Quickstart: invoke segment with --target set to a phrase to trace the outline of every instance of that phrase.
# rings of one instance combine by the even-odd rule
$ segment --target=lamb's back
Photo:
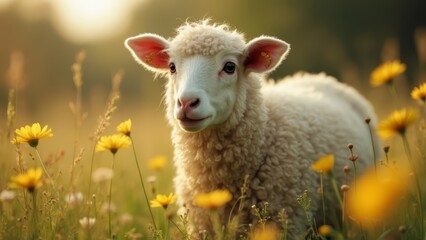
[[[377,120],[371,104],[354,89],[324,74],[308,74],[304,73],[288,77],[275,84],[269,83],[263,86],[262,91],[268,111],[268,122],[267,145],[271,147],[270,156],[280,156],[276,160],[293,170],[295,175],[305,176],[307,171],[311,171],[310,164],[318,158],[328,154],[335,154],[335,171],[338,178],[343,179],[343,167],[351,164],[347,159],[349,152],[347,146],[350,142],[355,146],[354,151],[359,157],[357,166],[361,170],[373,161],[373,150],[370,138],[369,126],[365,122],[366,117],[371,118],[372,130]],[[377,152],[379,141],[375,139]]]

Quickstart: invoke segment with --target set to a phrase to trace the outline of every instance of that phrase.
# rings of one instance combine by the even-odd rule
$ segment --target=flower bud
[[[367,117],[367,118],[364,119],[365,123],[368,124],[370,123],[371,119]]]
[[[351,170],[349,166],[345,165],[343,169],[343,171],[346,173],[344,174],[349,174],[350,170]]]
[[[390,146],[385,146],[383,149],[385,153],[388,153],[390,149]]]
[[[345,184],[341,186],[341,190],[342,192],[346,192],[350,190],[350,186]]]

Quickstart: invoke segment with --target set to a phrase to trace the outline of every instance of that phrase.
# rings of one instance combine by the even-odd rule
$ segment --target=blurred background
[[[323,1],[311,0],[292,1],[288,0],[224,0],[206,1],[194,0],[178,1],[156,0],[0,0],[0,128],[4,132],[9,88],[17,86],[17,111],[15,128],[35,122],[48,125],[53,129],[54,137],[41,145],[53,152],[58,151],[70,152],[74,143],[74,117],[69,108],[69,103],[75,99],[75,89],[72,79],[71,66],[75,60],[75,55],[81,50],[86,51],[87,57],[83,64],[83,112],[88,112],[88,117],[83,123],[81,130],[81,146],[91,142],[89,138],[95,130],[99,114],[103,114],[106,100],[111,87],[111,78],[119,69],[124,71],[119,106],[111,121],[111,126],[105,133],[114,133],[116,124],[129,118],[133,121],[135,139],[141,159],[147,159],[160,154],[171,157],[172,153],[169,136],[169,128],[164,116],[164,107],[161,99],[165,79],[153,80],[153,75],[135,63],[123,44],[127,37],[147,32],[155,33],[172,38],[176,28],[184,22],[210,18],[219,23],[226,23],[244,33],[247,41],[262,34],[279,37],[291,44],[291,52],[287,59],[270,77],[277,78],[300,71],[325,72],[356,87],[371,100],[381,116],[387,115],[394,106],[388,106],[388,96],[385,88],[371,89],[368,83],[370,71],[384,61],[398,59],[407,64],[406,81],[397,82],[397,88],[401,95],[408,94],[412,86],[425,81],[426,47],[426,1],[422,0],[327,0]],[[19,82],[11,82],[11,68],[20,68]],[[8,159],[0,159],[4,163]]]

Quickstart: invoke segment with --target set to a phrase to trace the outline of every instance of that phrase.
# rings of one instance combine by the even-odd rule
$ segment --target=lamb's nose
[[[188,99],[183,98],[179,98],[177,102],[179,108],[183,109],[185,112],[191,110],[192,110],[198,107],[200,103],[200,100],[197,98],[186,98]]]

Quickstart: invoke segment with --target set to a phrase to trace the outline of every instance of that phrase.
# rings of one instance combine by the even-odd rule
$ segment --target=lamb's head
[[[213,25],[204,21],[199,23],[188,23],[179,28],[177,36],[169,40],[154,34],[143,34],[127,39],[125,43],[127,47],[138,62],[151,71],[168,74],[169,78],[166,99],[169,120],[178,125],[186,132],[197,132],[212,126],[216,126],[226,121],[231,115],[238,100],[241,82],[246,80],[249,73],[263,73],[270,72],[278,66],[289,50],[289,45],[278,39],[264,36],[256,38],[246,44],[243,35],[234,31],[230,31],[226,25]]]

